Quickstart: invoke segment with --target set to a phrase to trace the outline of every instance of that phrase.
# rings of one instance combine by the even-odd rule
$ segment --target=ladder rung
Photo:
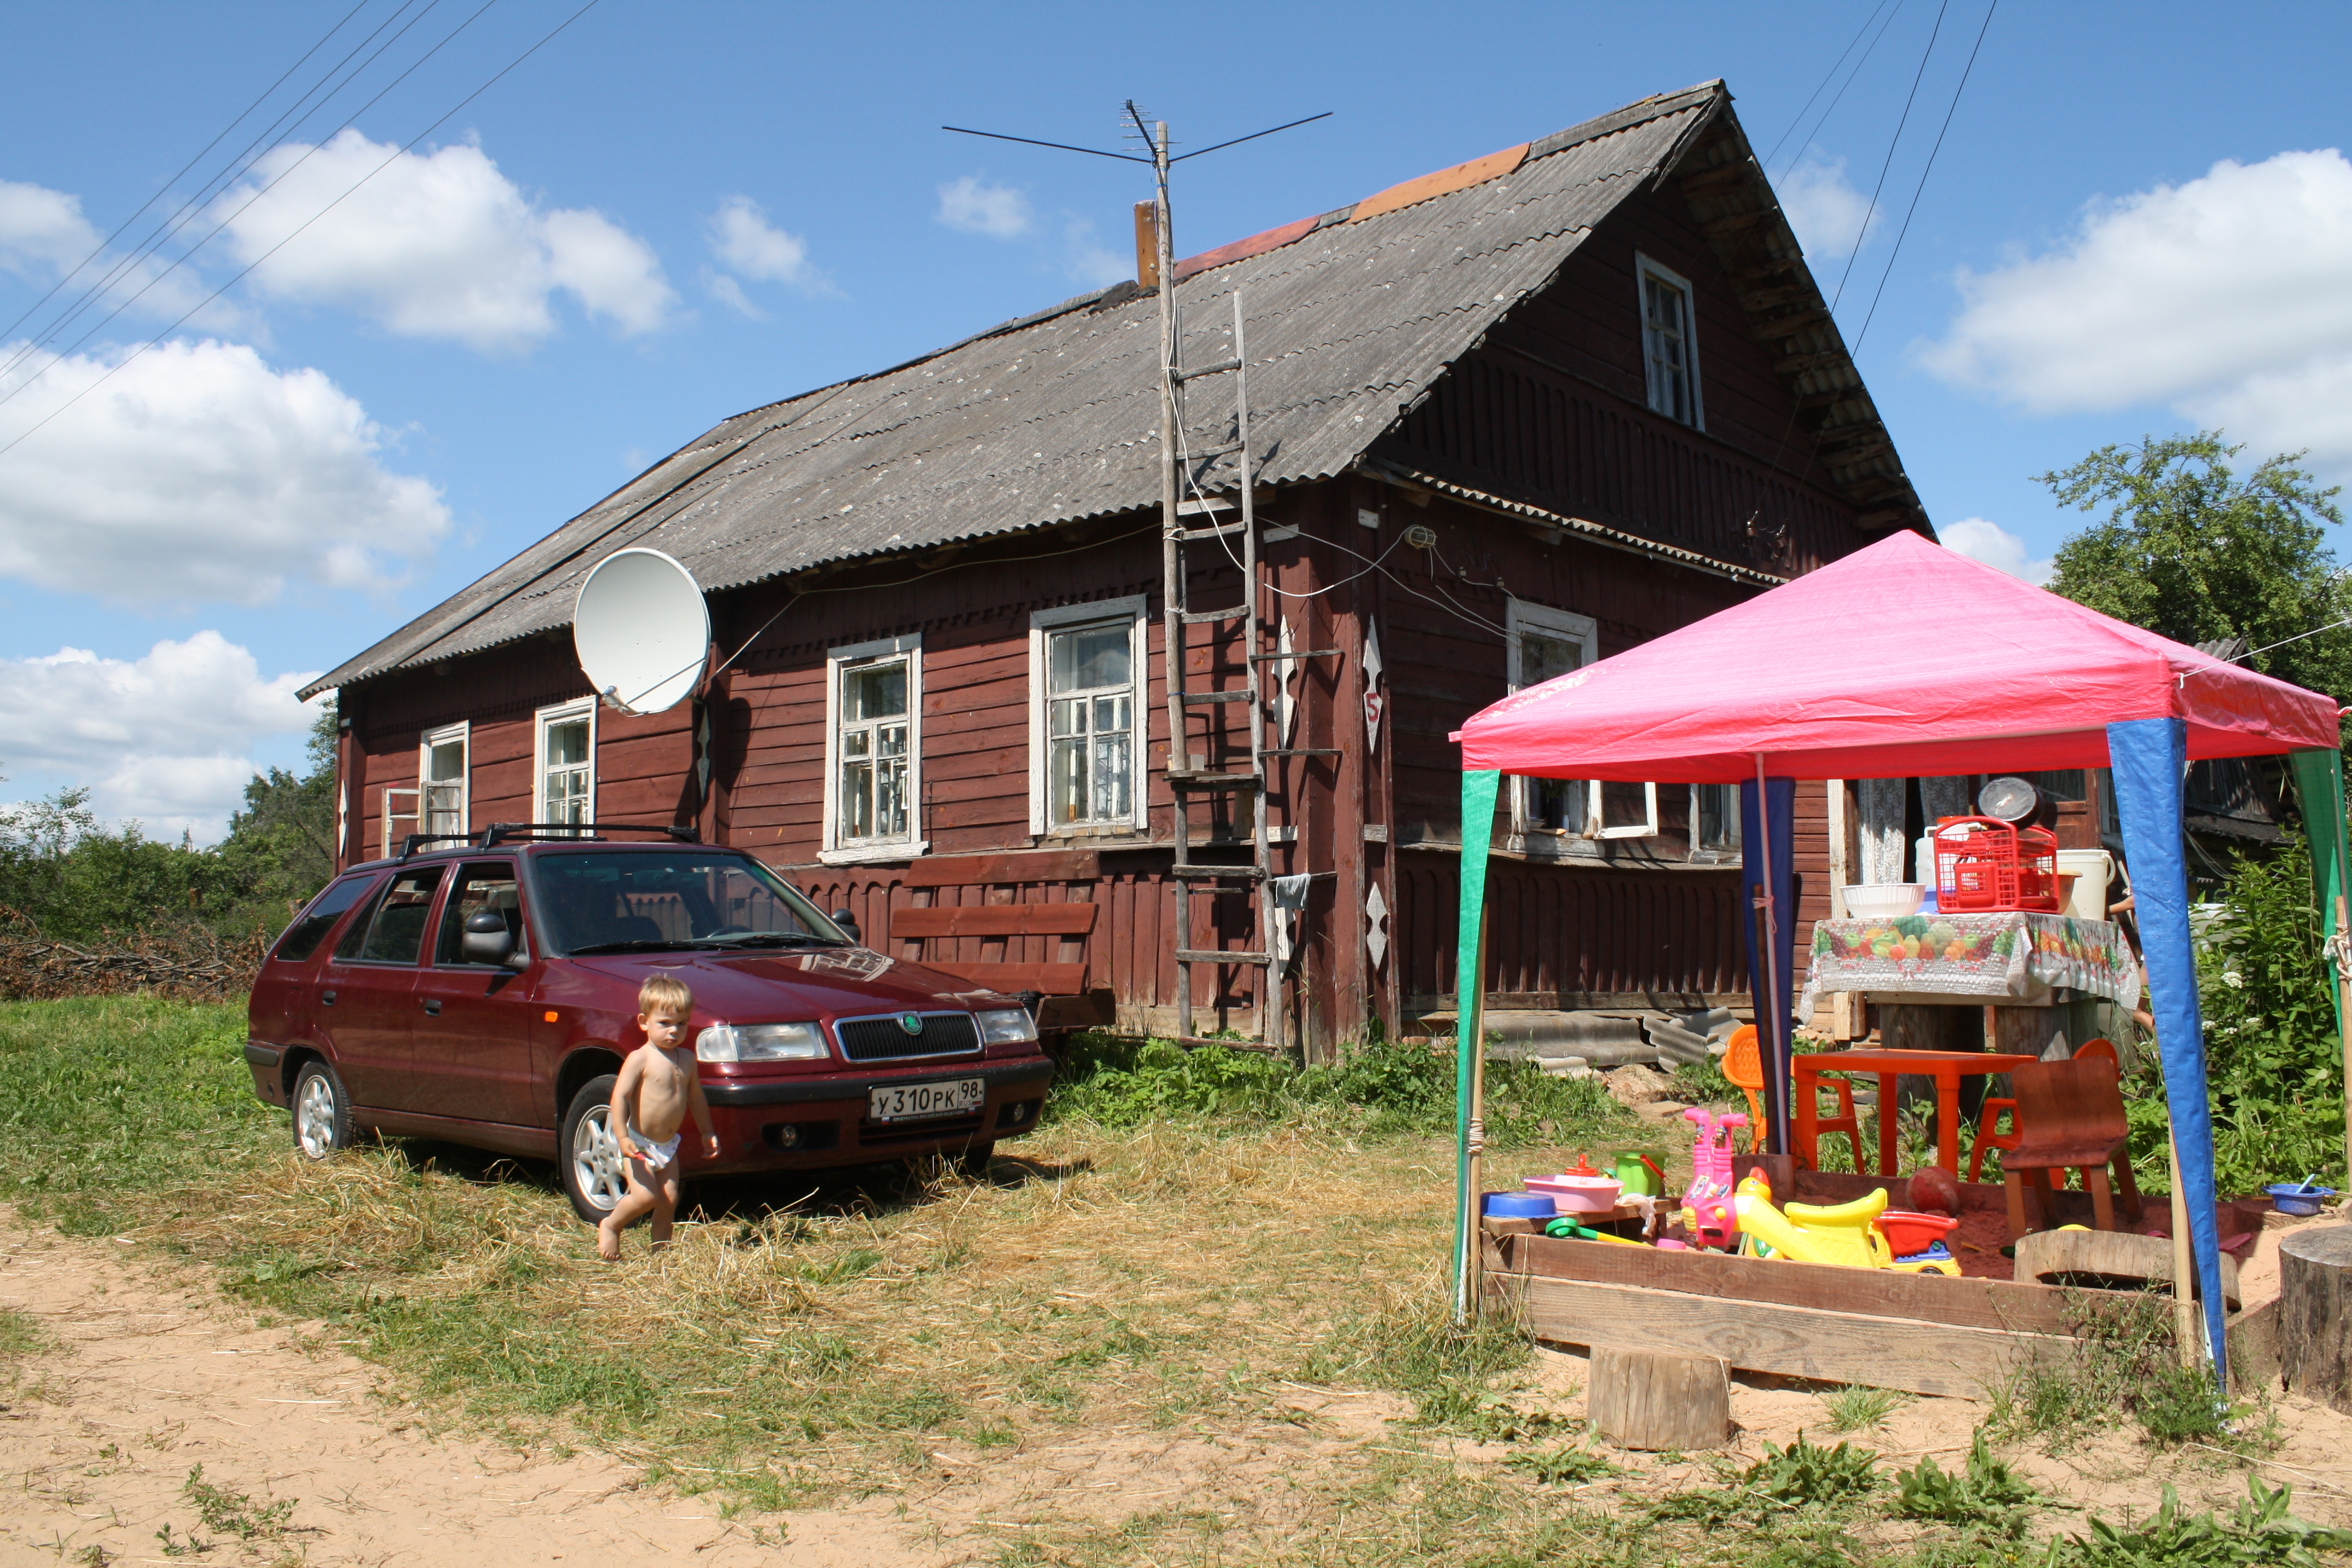
[[[1344,651],[1337,648],[1293,650],[1286,652],[1251,654],[1250,660],[1257,663],[1276,662],[1287,659],[1305,658],[1339,656]]]
[[[1188,864],[1171,868],[1171,874],[1181,879],[1214,880],[1219,879],[1261,880],[1267,873],[1261,868],[1251,866],[1217,866],[1196,864]]]
[[[1253,693],[1246,690],[1230,690],[1226,691],[1201,692],[1183,691],[1176,694],[1181,702],[1233,702],[1252,700]]]
[[[1201,789],[1260,788],[1264,781],[1258,773],[1231,771],[1204,771],[1197,772],[1171,770],[1166,776],[1172,789]]]
[[[1242,361],[1234,359],[1187,371],[1178,373],[1176,379],[1181,383],[1231,372],[1241,368]]]
[[[1174,536],[1181,542],[1199,542],[1242,531],[1245,525],[1238,520],[1214,526],[1186,530],[1178,530]]]
[[[1180,948],[1174,951],[1176,959],[1180,963],[1199,963],[1223,964],[1247,964],[1265,965],[1272,963],[1270,956],[1265,952],[1187,950]]]
[[[1345,754],[1341,750],[1329,748],[1270,748],[1263,751],[1261,754],[1266,756],[1312,757],[1323,756],[1339,756]]]
[[[1181,611],[1180,615],[1181,621],[1187,624],[1195,624],[1241,618],[1252,614],[1248,605],[1243,605],[1223,609],[1206,611]]]

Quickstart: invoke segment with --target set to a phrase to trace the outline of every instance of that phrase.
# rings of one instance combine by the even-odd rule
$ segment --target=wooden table
[[[2033,1055],[1894,1049],[1854,1049],[1838,1052],[1802,1054],[1792,1057],[1794,1139],[1790,1149],[1804,1159],[1810,1168],[1818,1169],[1818,1079],[1822,1072],[1874,1073],[1878,1079],[1879,1176],[1894,1176],[1896,1158],[1895,1079],[1903,1075],[1933,1077],[1938,1089],[1937,1163],[1958,1176],[1958,1081],[1965,1076],[2000,1074],[2040,1059]]]

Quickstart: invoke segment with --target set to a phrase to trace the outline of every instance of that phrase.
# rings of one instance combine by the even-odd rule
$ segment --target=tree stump
[[[2288,1388],[2326,1403],[2340,1412],[2352,1413],[2352,1225],[2336,1224],[2299,1228],[2283,1236],[2280,1247],[2280,1347],[2283,1377]]]
[[[1589,1373],[1588,1415],[1600,1434],[1619,1447],[1638,1450],[1696,1452],[1719,1447],[1729,1435],[1728,1380],[1725,1362],[1709,1355],[1597,1345],[1591,1346]]]

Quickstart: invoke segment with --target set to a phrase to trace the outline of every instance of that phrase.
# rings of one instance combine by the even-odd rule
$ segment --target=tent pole
[[[1485,1121],[1484,1116],[1483,978],[1487,933],[1487,912],[1482,908],[1479,926],[1477,972],[1481,981],[1479,1000],[1471,1017],[1475,1022],[1477,1044],[1471,1060],[1471,1089],[1467,1146],[1469,1202],[1468,1239],[1465,1253],[1463,1295],[1466,1318],[1472,1321],[1483,1316],[1484,1233],[1483,1221]]]
[[[2168,1152],[2170,1174],[2171,1253],[2173,1275],[2173,1314],[2177,1352],[2184,1367],[2193,1370],[2200,1368],[2205,1359],[2200,1345],[2195,1289],[2195,1269],[2178,1145],[2170,1127],[2168,1108]]]
[[[2339,1037],[2343,1058],[2346,1133],[2347,1174],[2352,1174],[2352,1026],[2347,1026],[2346,1020],[2352,1017],[2352,973],[2347,973],[2342,963],[2340,950],[2332,955],[2336,968]],[[2340,944],[2347,929],[2346,896],[2338,892],[2334,900],[2336,940]]]
[[[1780,1016],[1776,900],[1777,879],[1770,830],[1771,805],[1762,752],[1755,753],[1757,775],[1757,809],[1761,868],[1754,900],[1760,915],[1759,950],[1765,974],[1765,1006],[1759,1009],[1758,1028],[1760,1058],[1766,1064],[1780,1064],[1787,1058],[1778,1048],[1785,1020]],[[1783,1150],[1790,1148],[1793,1130],[1774,1125],[1772,1142]],[[1774,1014],[1768,1026],[1764,1012]]]

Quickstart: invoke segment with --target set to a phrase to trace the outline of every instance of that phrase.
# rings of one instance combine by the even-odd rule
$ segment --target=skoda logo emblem
[[[901,1029],[909,1036],[919,1036],[922,1031],[923,1026],[920,1017],[916,1014],[910,1012],[901,1016],[898,1021]]]

